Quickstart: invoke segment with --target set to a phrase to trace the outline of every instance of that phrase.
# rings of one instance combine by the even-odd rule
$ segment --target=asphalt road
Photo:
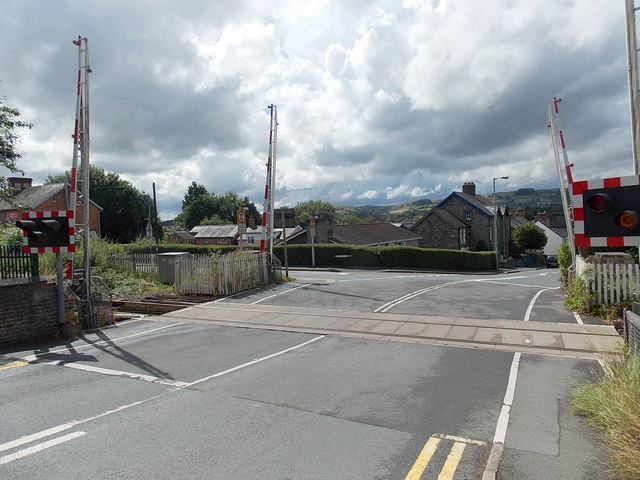
[[[185,323],[164,319],[128,321],[69,343],[0,353],[0,479],[105,478],[304,479],[469,479],[481,477],[495,438],[502,435],[505,446],[497,479],[604,479],[603,454],[581,419],[570,414],[568,396],[572,385],[589,377],[598,363],[578,359],[436,346]],[[229,298],[222,301],[378,311],[474,316],[479,319],[503,318],[518,322],[527,318],[552,322],[578,322],[573,313],[564,311],[556,271],[534,271],[501,275],[448,275],[370,272],[292,272],[298,281]]]

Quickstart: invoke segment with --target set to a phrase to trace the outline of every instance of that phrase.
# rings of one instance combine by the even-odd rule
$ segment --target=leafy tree
[[[307,226],[310,218],[316,216],[322,218],[326,218],[333,222],[335,215],[335,207],[328,202],[317,200],[310,201],[298,203],[295,207],[296,215],[299,221],[302,226]]]
[[[547,243],[547,237],[544,231],[539,227],[533,224],[525,224],[517,227],[512,231],[512,240],[517,247],[523,250],[529,249],[538,250],[543,248]]]
[[[183,210],[197,200],[200,196],[208,193],[206,189],[203,185],[192,182],[187,191],[182,202],[182,208]]]
[[[256,207],[247,197],[240,199],[236,193],[230,191],[221,196],[217,196],[208,192],[205,187],[194,182],[191,183],[185,195],[182,204],[182,211],[175,219],[175,224],[179,229],[191,230],[194,226],[201,225],[228,224],[234,224],[236,220],[236,214],[237,210],[244,207],[248,210],[248,216],[258,220],[260,217]]]
[[[31,128],[32,124],[18,120],[20,113],[17,109],[9,107],[5,103],[5,97],[0,97],[0,166],[5,168],[12,172],[25,174],[22,170],[17,167],[17,161],[23,156],[16,149],[19,138],[16,133],[16,129],[21,128]],[[11,194],[5,177],[0,176],[0,199],[10,201],[11,199]]]
[[[336,224],[343,225],[353,225],[360,224],[364,223],[364,220],[357,216],[352,214],[340,214],[335,217]]]
[[[129,182],[120,178],[117,173],[107,172],[102,168],[89,165],[89,193],[91,200],[100,205],[103,209],[101,213],[101,230],[103,236],[117,243],[129,243],[134,241],[138,238],[145,235],[146,225],[149,218],[149,209],[153,202],[149,195],[139,190]],[[63,174],[47,177],[45,183],[53,183],[70,182],[70,170]],[[153,218],[154,212],[151,208],[152,224],[159,226],[159,218]],[[157,227],[155,235],[162,234]]]

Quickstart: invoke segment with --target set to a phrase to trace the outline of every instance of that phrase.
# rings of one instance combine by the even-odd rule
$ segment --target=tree
[[[16,129],[21,128],[31,128],[32,124],[18,120],[20,113],[17,109],[9,107],[5,103],[5,97],[0,97],[0,166],[5,168],[12,172],[25,174],[22,170],[17,167],[17,161],[23,156],[16,149],[19,137],[16,133]],[[5,177],[0,176],[0,200],[11,201],[11,194]]]
[[[101,230],[103,236],[115,242],[122,243],[129,243],[134,241],[138,238],[145,235],[146,225],[149,220],[149,211],[151,206],[151,216],[152,224],[159,225],[159,219],[154,216],[153,204],[150,195],[140,191],[128,181],[121,179],[117,173],[107,172],[102,168],[89,165],[89,197],[102,208],[101,217]],[[48,177],[44,183],[55,183],[70,182],[71,175],[69,171],[62,174]],[[156,229],[156,236],[162,233]]]
[[[315,216],[328,219],[333,223],[335,212],[335,207],[328,202],[316,200],[298,203],[295,207],[296,215],[301,225],[306,227],[310,218]]]
[[[547,243],[547,237],[544,231],[539,227],[533,224],[525,224],[517,227],[512,231],[512,240],[517,247],[523,250],[527,249],[538,250],[542,249]]]
[[[259,216],[257,209],[253,203],[248,201],[248,196],[241,200],[235,192],[229,191],[220,196],[207,192],[206,188],[202,185],[192,182],[185,195],[182,204],[182,212],[176,217],[174,222],[176,227],[189,231],[194,227],[200,225],[229,224],[235,224],[237,210],[245,207],[248,211],[248,217],[252,217],[257,220]]]

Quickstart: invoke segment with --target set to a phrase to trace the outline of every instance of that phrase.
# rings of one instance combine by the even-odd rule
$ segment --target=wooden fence
[[[245,253],[247,254],[237,254],[216,258],[204,255],[193,255],[175,260],[175,289],[178,294],[228,295],[255,288],[268,282],[266,258],[265,254]]]
[[[154,274],[158,274],[158,268],[157,255],[153,254],[112,254],[107,261],[108,266],[122,268],[127,270]]]
[[[587,285],[590,291],[596,293],[597,304],[612,305],[621,303],[627,300],[636,299],[640,297],[640,268],[638,264],[604,263],[590,263],[588,268],[585,272],[585,277]]]

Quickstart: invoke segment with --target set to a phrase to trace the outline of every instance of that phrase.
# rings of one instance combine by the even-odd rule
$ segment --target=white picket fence
[[[158,268],[157,255],[153,254],[111,254],[107,260],[108,267],[117,267],[132,271],[147,273],[158,273]]]
[[[636,264],[606,263],[590,263],[588,269],[584,272],[588,289],[596,294],[598,304],[609,305],[614,305],[633,298],[638,298],[640,295],[640,266]]]
[[[175,260],[175,290],[177,294],[228,295],[255,288],[268,282],[268,274],[265,254],[246,253],[230,255],[218,258],[202,255],[193,255]]]

